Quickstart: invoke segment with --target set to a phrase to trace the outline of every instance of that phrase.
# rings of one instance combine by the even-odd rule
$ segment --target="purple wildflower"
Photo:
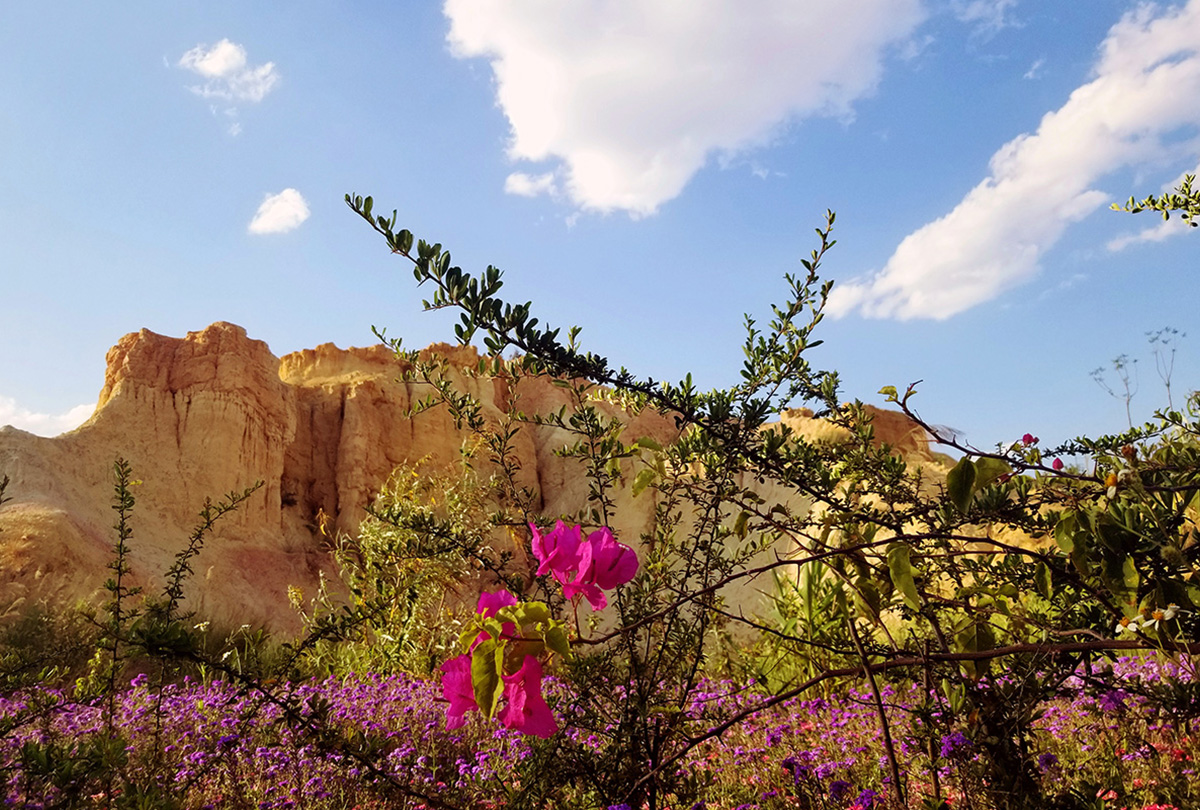
[[[838,779],[831,783],[828,790],[829,798],[835,802],[839,802],[845,798],[850,792],[852,788],[851,783],[845,780]]]
[[[856,804],[868,810],[874,807],[875,803],[880,797],[880,793],[868,788],[861,791],[855,801]]]
[[[941,758],[958,758],[964,756],[966,751],[972,747],[972,742],[966,735],[961,732],[957,731],[942,737],[940,752]]]

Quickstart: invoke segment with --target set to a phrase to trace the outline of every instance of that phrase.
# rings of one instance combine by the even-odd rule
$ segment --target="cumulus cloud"
[[[740,152],[766,143],[790,121],[813,115],[852,116],[852,103],[875,90],[887,47],[904,43],[924,17],[921,0],[860,0],[850,15],[840,0],[758,0],[746,4],[719,0],[577,0],[568,4],[543,0],[445,0],[443,10],[450,23],[448,41],[455,56],[488,58],[495,76],[497,100],[511,127],[508,155],[513,161],[550,162],[569,199],[582,209],[646,215],[676,196],[713,154]],[[551,192],[548,182],[536,191]]]
[[[248,67],[245,48],[227,39],[223,39],[212,46],[198,45],[184,54],[179,61],[178,65],[197,74],[207,80],[204,84],[192,87],[192,91],[205,98],[214,98],[230,101],[260,102],[278,82],[279,75],[272,61],[255,67]]]
[[[1111,196],[1092,186],[1102,177],[1119,168],[1152,166],[1165,154],[1179,153],[1179,143],[1167,143],[1182,130],[1200,126],[1200,0],[1191,0],[1187,5],[1165,11],[1145,4],[1124,17],[1107,34],[1094,69],[1094,78],[1074,91],[1062,107],[1045,115],[1036,132],[1023,134],[1003,146],[991,159],[990,172],[951,212],[905,237],[879,273],[835,287],[828,306],[838,316],[856,310],[869,317],[946,319],[1031,279],[1039,271],[1039,260],[1069,226],[1109,202]],[[1193,162],[1200,147],[1194,139],[1185,143]]]
[[[253,234],[285,233],[295,229],[310,217],[310,211],[306,202],[300,193],[295,188],[287,188],[277,194],[268,194],[259,207],[247,230]]]
[[[22,407],[12,398],[0,396],[0,425],[8,425],[41,436],[51,437],[76,428],[91,416],[94,410],[94,405],[78,405],[62,414],[56,415],[36,413]]]

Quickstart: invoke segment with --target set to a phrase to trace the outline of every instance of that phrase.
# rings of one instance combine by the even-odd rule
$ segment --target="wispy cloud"
[[[686,3],[648,3],[637,0],[586,0],[548,4],[539,0],[446,0],[443,10],[450,22],[448,40],[455,56],[488,58],[496,78],[497,101],[512,129],[507,155],[515,161],[551,164],[567,198],[581,209],[647,215],[678,194],[713,154],[747,151],[770,141],[787,123],[815,114],[852,118],[852,103],[876,89],[887,47],[905,42],[925,16],[920,0],[859,0],[854,14],[847,14],[842,0],[769,0],[737,5],[719,0],[690,0]]]
[[[62,414],[57,415],[37,413],[22,407],[12,398],[0,396],[0,425],[8,425],[41,436],[51,437],[76,428],[89,418],[95,410],[95,405],[79,405]]]
[[[194,73],[206,80],[203,84],[190,86],[191,91],[204,98],[233,104],[245,102],[258,104],[277,84],[280,77],[273,62],[249,67],[244,47],[223,38],[213,46],[198,45],[184,54],[177,65]],[[236,136],[241,130],[241,124],[234,122],[228,126],[229,133]],[[237,106],[228,106],[223,111],[228,117],[237,116]],[[219,110],[215,104],[211,108],[215,116]]]
[[[554,195],[558,193],[558,188],[553,173],[545,173],[534,176],[526,173],[516,172],[506,176],[504,189],[506,193],[528,197],[534,197],[543,194],[549,194]]]
[[[973,27],[973,34],[980,36],[991,36],[1004,28],[1020,26],[1009,13],[1017,4],[1018,0],[952,0],[951,9],[957,19]]]
[[[1041,72],[1045,64],[1045,59],[1039,57],[1023,75],[1024,80],[1033,80],[1040,78]]]
[[[298,227],[310,217],[310,211],[306,202],[300,193],[295,188],[287,188],[277,194],[266,196],[248,227],[248,231],[253,234],[263,234],[286,233]]]
[[[1123,235],[1115,238],[1106,243],[1107,249],[1112,252],[1119,252],[1134,244],[1150,242],[1161,242],[1168,238],[1188,232],[1191,227],[1176,215],[1168,220],[1159,222],[1155,226],[1144,229],[1136,233]]]
[[[1170,219],[1160,221],[1153,226],[1144,228],[1136,233],[1122,235],[1111,240],[1105,245],[1110,252],[1119,252],[1132,245],[1149,242],[1160,242],[1172,237],[1188,232],[1192,228],[1177,214],[1173,214]],[[1200,174],[1200,166],[1190,171],[1179,175],[1176,179],[1164,185],[1160,193],[1167,193],[1172,192],[1180,186],[1186,174],[1196,175]],[[1150,212],[1141,216],[1157,217],[1162,215]]]
[[[1200,125],[1200,0],[1191,0],[1186,6],[1165,10],[1144,4],[1110,29],[1094,69],[1094,79],[1074,91],[1062,107],[1045,115],[1035,133],[1023,134],[1003,146],[991,159],[991,173],[950,212],[906,237],[879,273],[836,286],[829,302],[831,312],[840,315],[856,310],[869,317],[946,319],[1029,280],[1038,272],[1040,257],[1057,242],[1066,228],[1111,200],[1107,193],[1092,187],[1097,180],[1119,168],[1154,164],[1165,153],[1179,153],[1180,146],[1164,144],[1183,127]],[[1195,162],[1200,146],[1194,140],[1187,143],[1189,162]]]

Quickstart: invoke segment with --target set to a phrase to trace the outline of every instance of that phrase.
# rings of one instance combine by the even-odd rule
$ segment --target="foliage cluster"
[[[978,747],[987,771],[978,781],[986,801],[999,807],[1044,806],[1031,745],[1040,706],[1081,668],[1126,649],[1191,654],[1200,596],[1195,519],[1200,482],[1198,400],[1142,429],[1043,451],[1033,435],[988,453],[962,445],[921,420],[911,407],[914,388],[882,392],[938,441],[963,455],[943,483],[874,443],[870,418],[860,402],[840,402],[836,374],[814,370],[807,359],[831,284],[819,282],[818,267],[831,246],[832,213],[801,276],[787,276],[789,295],[765,329],[747,317],[742,382],[728,390],[701,392],[689,378],[675,384],[640,378],[577,346],[577,328],[560,342],[560,330],[539,325],[530,305],[503,302],[501,272],[491,266],[477,278],[454,266],[448,252],[395,227],[396,217],[375,216],[371,198],[347,196],[347,203],[383,236],[391,250],[412,262],[415,279],[434,288],[427,308],[458,308],[460,342],[479,336],[491,354],[477,372],[504,378],[514,389],[525,377],[551,377],[570,392],[573,407],[544,415],[511,410],[501,430],[506,436],[528,424],[551,424],[576,437],[563,454],[579,459],[592,481],[589,507],[571,519],[607,526],[617,487],[654,493],[655,527],[640,539],[645,569],[616,599],[616,629],[591,635],[581,627],[564,674],[584,698],[559,710],[604,743],[597,754],[559,738],[551,742],[556,769],[529,771],[523,782],[539,801],[567,784],[589,784],[597,801],[650,807],[687,802],[701,794],[673,768],[698,746],[750,719],[754,711],[693,724],[682,711],[714,653],[713,638],[733,623],[766,633],[771,654],[753,660],[760,685],[774,693],[757,712],[835,679],[863,678],[876,706],[887,761],[883,781],[888,802],[903,807],[911,797],[891,733],[881,678],[925,684],[926,743],[933,758],[938,737],[957,730]],[[774,627],[723,602],[722,589],[766,575],[780,577],[785,621]],[[444,366],[408,354],[412,371],[459,420],[486,436],[492,430],[469,397],[455,388]],[[811,441],[767,420],[805,402],[850,437],[840,444]],[[666,448],[623,439],[625,418],[647,408],[675,419],[681,438]],[[1065,470],[1060,455],[1086,458],[1084,473]],[[942,800],[935,780],[931,802]]]

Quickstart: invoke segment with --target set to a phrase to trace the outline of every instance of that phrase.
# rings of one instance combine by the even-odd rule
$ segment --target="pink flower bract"
[[[514,675],[504,675],[506,706],[497,716],[506,727],[543,738],[551,737],[559,728],[552,713],[545,701],[541,691],[542,668],[536,657],[526,656],[520,669]]]
[[[464,726],[466,722],[465,716],[467,712],[480,710],[475,699],[471,675],[471,657],[466,654],[445,661],[441,668],[443,673],[442,682],[443,696],[450,704],[446,711],[447,729],[455,729]]]
[[[495,593],[481,592],[477,605],[476,612],[486,618],[495,615],[502,607],[515,606],[518,602],[517,598],[505,589],[501,589]]]
[[[553,572],[560,583],[566,582],[570,572],[579,569],[581,550],[581,530],[579,526],[568,527],[560,519],[552,531],[543,535],[535,525],[529,524],[533,535],[532,552],[540,564],[536,572],[537,577]]]
[[[581,540],[581,526],[568,527],[560,520],[553,531],[544,535],[532,523],[533,539],[533,554],[541,562],[536,574],[542,576],[551,571],[563,587],[564,596],[569,600],[583,594],[594,610],[603,609],[608,604],[603,590],[611,590],[631,580],[638,570],[638,559],[632,548],[617,542],[611,530],[605,526],[591,533],[586,540]]]
[[[501,608],[518,604],[516,597],[503,588],[494,593],[481,592],[477,605],[476,612],[486,618],[496,615]],[[516,625],[510,621],[502,624],[502,638],[512,638],[516,636]],[[490,634],[486,632],[481,632],[471,645],[472,650],[480,643],[491,638]]]
[[[593,610],[600,610],[607,606],[607,598],[597,585],[589,579],[585,579],[582,572],[575,580],[563,584],[563,594],[569,600],[581,594],[587,599]]]
[[[595,582],[602,589],[611,590],[630,581],[635,576],[639,565],[636,553],[628,546],[618,543],[608,527],[603,527],[589,535],[587,547],[590,552],[590,569],[588,578]],[[586,568],[581,561],[581,570]]]

